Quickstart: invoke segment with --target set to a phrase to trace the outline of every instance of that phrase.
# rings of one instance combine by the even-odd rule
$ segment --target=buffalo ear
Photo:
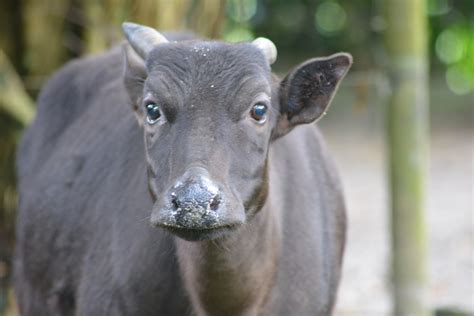
[[[323,58],[315,58],[307,61],[297,67],[287,75],[281,83],[279,89],[280,116],[278,122],[273,132],[273,137],[277,138],[286,134],[296,125],[314,122],[324,114],[329,106],[334,95],[341,81],[346,74],[352,64],[352,55],[345,53],[339,53]]]
[[[144,83],[147,77],[145,63],[141,57],[136,54],[129,44],[123,44],[124,68],[124,84],[134,110],[137,110],[142,98],[143,92]]]

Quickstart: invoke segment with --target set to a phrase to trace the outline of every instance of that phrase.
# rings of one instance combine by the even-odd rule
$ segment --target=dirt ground
[[[320,124],[329,146],[338,164],[344,185],[348,209],[349,229],[342,280],[335,316],[353,316],[357,315],[374,316],[389,315],[392,303],[389,294],[391,284],[389,266],[389,237],[387,178],[385,172],[385,157],[384,136],[380,118],[367,116],[357,118],[347,125],[341,124],[333,125],[331,121]],[[431,127],[431,143],[426,221],[429,246],[429,265],[428,300],[431,307],[456,306],[474,313],[474,281],[473,174],[473,124],[461,124],[448,127],[436,124]]]

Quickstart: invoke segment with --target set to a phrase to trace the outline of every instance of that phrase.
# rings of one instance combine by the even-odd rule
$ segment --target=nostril
[[[171,199],[170,198],[173,207],[174,209],[178,209],[179,208],[179,204],[176,193],[174,192],[173,191],[170,195]]]
[[[211,199],[209,204],[209,208],[214,211],[216,211],[218,209],[221,199],[220,195],[219,194],[215,194]]]

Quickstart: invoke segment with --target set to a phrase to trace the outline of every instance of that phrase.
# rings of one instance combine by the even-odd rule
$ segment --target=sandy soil
[[[351,126],[332,126],[330,122],[321,125],[328,144],[339,166],[345,189],[348,208],[349,228],[343,275],[336,311],[337,316],[361,315],[376,316],[390,315],[391,303],[390,294],[389,247],[387,178],[385,172],[385,150],[383,140],[384,135],[379,122],[373,122],[371,118],[366,118],[353,125],[362,124],[363,128],[351,129]],[[473,127],[464,125],[448,128],[437,126],[432,127],[428,190],[427,227],[429,246],[429,268],[428,299],[432,307],[455,306],[474,312],[474,279],[473,176]]]

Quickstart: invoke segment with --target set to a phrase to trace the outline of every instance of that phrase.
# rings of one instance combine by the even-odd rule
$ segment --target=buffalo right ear
[[[325,114],[338,87],[341,81],[344,77],[352,64],[352,55],[345,53],[339,53],[327,57],[310,59],[297,67],[286,76],[280,85],[279,90],[280,114],[277,125],[273,131],[273,139],[283,136],[293,129],[296,125],[314,122]]]
[[[145,63],[141,57],[133,50],[129,44],[123,44],[124,68],[124,84],[134,110],[138,114],[138,108],[142,98],[143,92],[144,83],[147,77]]]

